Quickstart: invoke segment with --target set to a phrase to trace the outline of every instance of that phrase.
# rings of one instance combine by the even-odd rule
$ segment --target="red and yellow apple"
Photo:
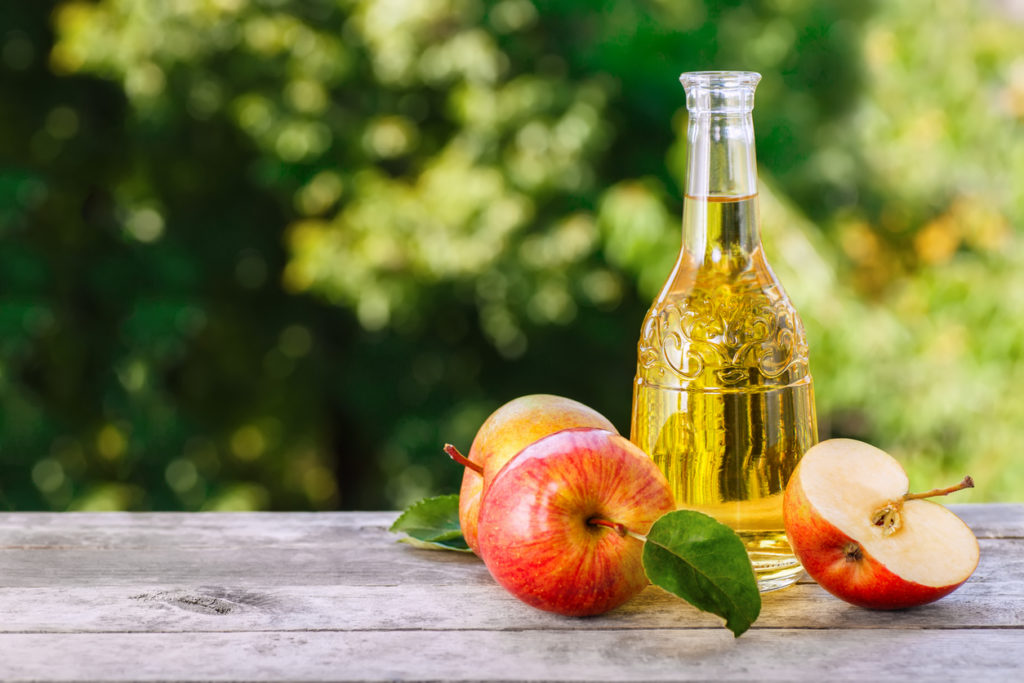
[[[473,468],[467,467],[464,473],[459,497],[459,516],[461,528],[468,545],[476,554],[480,555],[477,537],[477,527],[481,495],[485,484],[511,459],[523,449],[543,437],[567,428],[592,427],[616,432],[615,427],[600,413],[576,401],[555,395],[534,394],[520,397],[506,403],[491,414],[480,427],[470,448],[468,459],[483,469],[483,476]]]
[[[968,478],[958,487],[917,495],[908,493],[908,478],[902,466],[888,454],[863,442],[835,438],[815,445],[805,454],[788,482],[784,498],[785,528],[792,548],[808,574],[830,593],[854,605],[878,609],[898,609],[924,604],[941,598],[963,584],[973,572],[979,560],[979,547],[973,532],[950,510],[922,497],[943,494],[973,485]]]
[[[646,534],[657,519],[676,508],[669,486],[662,472],[642,450],[621,436],[605,429],[576,428],[559,431],[532,443],[512,458],[487,482],[479,512],[478,541],[480,553],[495,580],[519,599],[541,609],[572,616],[599,614],[619,606],[649,584],[642,563],[642,542],[627,532]]]

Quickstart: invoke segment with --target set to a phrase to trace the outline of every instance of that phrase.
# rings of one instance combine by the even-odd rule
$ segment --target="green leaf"
[[[465,540],[460,534],[455,539],[435,541],[424,541],[408,536],[399,539],[399,542],[407,544],[420,549],[433,550],[445,550],[463,552],[472,552]]]
[[[647,536],[643,551],[643,564],[648,577],[653,583],[686,600],[697,608],[724,617],[727,626],[737,638],[748,629],[760,614],[761,600],[752,566],[743,543],[733,530],[701,512],[680,510],[668,513],[655,522]]]
[[[459,497],[457,493],[420,500],[413,504],[402,513],[390,528],[391,532],[408,534],[401,541],[420,548],[452,550],[470,552],[461,531],[458,510]]]

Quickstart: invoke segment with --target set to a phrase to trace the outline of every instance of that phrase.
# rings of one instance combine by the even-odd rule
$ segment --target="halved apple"
[[[950,593],[966,581],[979,563],[979,545],[972,531],[948,509],[922,497],[947,493],[973,485],[968,477],[960,485],[923,494],[908,494],[908,478],[902,466],[888,454],[866,443],[847,439],[834,439],[819,443],[806,453],[788,483],[784,498],[785,527],[791,546],[809,575],[831,594],[858,606],[877,609],[898,609],[929,603]]]

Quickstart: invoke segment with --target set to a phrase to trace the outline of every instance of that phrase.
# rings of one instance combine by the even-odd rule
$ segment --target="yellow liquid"
[[[762,591],[785,587],[798,579],[801,569],[786,540],[782,517],[782,495],[789,477],[804,452],[816,442],[816,422],[804,327],[762,255],[758,241],[751,249],[741,233],[756,209],[756,197],[706,202],[706,220],[710,246],[702,256],[684,251],[670,280],[644,320],[634,392],[631,440],[651,456],[670,481],[678,507],[703,511],[735,529],[746,544]]]

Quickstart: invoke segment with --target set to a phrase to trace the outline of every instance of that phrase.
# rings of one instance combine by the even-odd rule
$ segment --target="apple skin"
[[[521,600],[540,609],[573,617],[600,614],[623,604],[649,584],[642,563],[642,541],[587,522],[595,516],[624,526],[631,531],[644,535],[658,518],[676,508],[667,480],[650,458],[630,441],[608,430],[584,428],[563,430],[534,442],[506,464],[487,486],[480,509],[479,544],[486,565],[497,582]]]
[[[532,394],[513,399],[494,411],[479,428],[467,458],[485,468],[483,476],[468,468],[464,473],[460,491],[459,506],[460,525],[467,543],[473,552],[480,556],[477,534],[480,499],[486,482],[520,451],[540,438],[567,428],[592,427],[616,432],[615,427],[600,413],[579,402],[559,396],[546,394]]]

